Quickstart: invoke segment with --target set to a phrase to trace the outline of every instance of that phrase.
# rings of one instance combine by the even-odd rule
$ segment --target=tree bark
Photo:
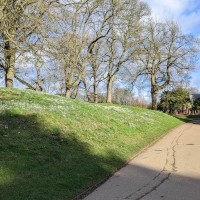
[[[13,88],[14,74],[14,67],[13,66],[8,68],[5,70],[5,83],[6,87],[11,88]]]
[[[75,90],[75,94],[73,98],[76,99],[78,95],[79,89],[79,87],[81,83],[80,81],[79,84],[78,84],[76,89]]]
[[[113,86],[114,76],[110,76],[109,78],[108,76],[107,89],[107,93],[106,102],[108,103],[112,103],[112,90]]]
[[[98,84],[94,83],[94,103],[98,103],[98,96],[97,85]]]
[[[15,51],[13,46],[12,48],[12,45],[10,41],[7,41],[5,44],[5,48],[4,46],[5,52],[5,83],[6,87],[13,88],[13,84],[15,71],[14,69],[15,65]]]
[[[41,87],[41,82],[40,69],[37,69],[37,76],[36,87],[36,91],[38,91],[38,92],[42,90]]]
[[[83,83],[85,88],[86,94],[88,101],[88,102],[92,102],[91,97],[91,95],[86,83],[85,79],[84,78]]]
[[[70,77],[70,68],[67,64],[65,67],[65,96],[68,100],[71,96],[71,92],[70,79],[69,81]]]
[[[152,90],[151,94],[152,98],[152,110],[157,110],[157,98],[158,92],[153,90]]]
[[[98,103],[98,94],[97,87],[97,83],[96,70],[93,76],[94,76],[93,91],[94,89],[94,103]]]
[[[68,99],[71,97],[71,91],[69,87],[66,87],[65,97]]]
[[[155,67],[156,68],[153,64],[151,75],[151,91],[152,105],[152,110],[157,110],[157,97],[158,91],[156,81]]]

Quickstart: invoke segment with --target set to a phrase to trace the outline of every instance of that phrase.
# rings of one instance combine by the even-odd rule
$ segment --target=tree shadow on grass
[[[64,137],[58,128],[54,127],[46,127],[47,125],[40,121],[36,115],[24,115],[11,113],[7,112],[7,113],[0,114],[0,199],[7,200],[12,200],[27,199],[31,200],[35,199],[48,200],[62,200],[71,199],[87,187],[93,185],[96,181],[100,181],[104,177],[108,176],[111,172],[116,170],[118,166],[122,165],[125,162],[117,156],[114,152],[109,152],[109,156],[105,157],[100,157],[93,155],[87,143],[85,143],[79,140],[74,133],[70,132]]]

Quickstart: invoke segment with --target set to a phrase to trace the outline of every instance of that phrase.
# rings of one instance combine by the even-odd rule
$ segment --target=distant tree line
[[[117,82],[123,85],[128,85],[135,84],[139,81],[145,82],[150,89],[152,100],[152,109],[157,109],[157,102],[158,94],[172,84],[186,79],[195,66],[197,59],[197,45],[198,41],[193,36],[183,34],[178,24],[173,21],[160,22],[152,19],[149,5],[139,0],[59,0],[42,0],[38,1],[30,0],[0,0],[0,75],[4,81],[6,87],[12,88],[19,84],[23,85],[27,88],[34,90],[63,95],[67,98],[76,98],[80,91],[84,91],[87,101],[91,102],[98,103],[102,92],[106,94],[105,101],[109,103],[116,102],[127,104],[127,99],[130,100],[131,92],[125,90],[124,93],[114,90]],[[126,96],[126,99],[121,96]]]

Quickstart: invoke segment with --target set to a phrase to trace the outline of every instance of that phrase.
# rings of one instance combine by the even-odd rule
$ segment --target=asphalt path
[[[175,129],[168,134],[146,150],[133,159],[129,164],[116,173],[102,185],[83,200],[200,200],[200,121],[195,122],[185,124]]]

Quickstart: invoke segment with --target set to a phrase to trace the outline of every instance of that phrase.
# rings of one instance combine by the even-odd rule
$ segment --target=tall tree
[[[47,1],[43,0],[39,1],[29,0],[0,0],[0,13],[1,11],[0,18],[0,40],[2,57],[1,68],[3,68],[5,73],[5,83],[6,87],[13,87],[13,82],[15,74],[15,67],[16,59],[20,53],[20,48],[23,52],[26,48],[24,47],[28,45],[24,45],[29,41],[29,45],[33,45],[35,41],[39,39],[39,32],[41,29],[43,17],[51,7],[52,4],[54,4],[54,0],[49,0]]]
[[[85,78],[84,80],[85,88],[88,88],[87,89],[86,93],[90,95],[88,96],[91,96],[92,100],[94,103],[98,103],[99,95],[99,88],[100,86],[104,86],[106,77],[106,73],[107,71],[106,66],[104,62],[105,54],[106,52],[104,48],[105,44],[104,41],[100,41],[97,43],[96,44],[90,57],[88,65],[85,71]]]
[[[130,64],[132,58],[137,51],[136,47],[140,40],[140,36],[142,27],[142,22],[145,17],[149,15],[149,10],[148,5],[144,3],[137,0],[130,1],[128,0],[118,1],[120,0],[109,0],[112,14],[111,20],[110,18],[109,25],[111,30],[106,42],[107,46],[107,57],[108,68],[107,79],[107,97],[106,101],[111,104],[112,100],[112,92],[113,84],[114,80],[121,68],[122,68],[129,63]]]
[[[156,21],[152,21],[147,23],[145,32],[142,34],[141,38],[142,38],[140,46],[141,50],[141,53],[137,55],[136,61],[138,66],[136,74],[138,76],[143,76],[150,81],[151,88],[152,104],[152,109],[157,109],[157,98],[159,91],[165,89],[168,85],[174,81],[182,78],[186,78],[188,74],[195,66],[196,59],[195,58],[197,52],[194,46],[194,38],[188,35],[184,35],[181,31],[178,25],[172,21],[164,23],[154,22]]]
[[[104,1],[86,1],[86,0],[81,3],[71,5],[68,9],[69,13],[67,10],[63,10],[61,22],[58,25],[58,30],[47,44],[50,54],[53,56],[59,67],[63,69],[62,72],[63,77],[65,86],[65,94],[66,98],[69,98],[71,94],[71,90],[75,88],[79,85],[80,81],[83,80],[85,68],[89,61],[96,43],[106,36],[109,31],[109,27],[107,26],[107,22],[110,17],[110,14],[104,4],[103,5]]]

